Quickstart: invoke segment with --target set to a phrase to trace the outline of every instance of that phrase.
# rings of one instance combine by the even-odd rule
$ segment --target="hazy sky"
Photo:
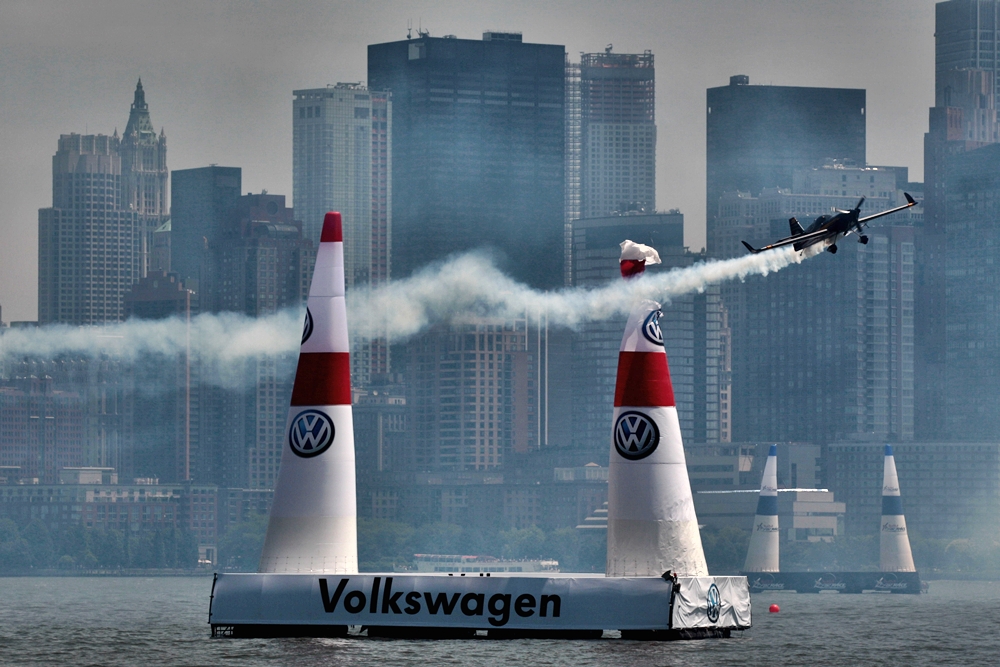
[[[922,180],[922,142],[933,97],[934,0],[718,0],[559,2],[445,0],[432,2],[75,0],[63,2],[0,0],[0,202],[0,295],[3,320],[34,320],[37,315],[37,209],[51,206],[51,161],[60,133],[107,133],[124,129],[137,77],[142,77],[154,127],[167,130],[169,168],[180,169],[216,164],[242,167],[244,191],[267,191],[291,196],[291,90],[366,79],[366,45],[405,38],[408,20],[432,34],[478,39],[484,29],[522,31],[526,42],[563,44],[573,57],[613,44],[616,52],[652,50],[656,57],[657,125],[657,208],[680,208],[686,217],[686,243],[694,249],[704,246],[705,148],[705,89],[727,84],[732,74],[748,74],[752,84],[866,88],[867,92],[867,154],[870,163],[909,166],[911,180]]]

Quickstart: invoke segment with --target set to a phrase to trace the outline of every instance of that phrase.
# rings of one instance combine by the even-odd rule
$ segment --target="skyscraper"
[[[935,106],[929,110],[929,127],[924,139],[925,222],[917,238],[917,301],[915,305],[917,362],[917,396],[918,434],[925,439],[949,438],[954,431],[946,422],[949,418],[941,396],[944,389],[941,383],[949,371],[945,348],[949,345],[946,318],[940,316],[948,307],[946,288],[948,194],[945,187],[949,179],[947,171],[950,158],[1000,141],[1000,126],[997,121],[997,68],[998,8],[998,0],[953,0],[936,4],[935,39]],[[958,214],[967,225],[971,216],[963,212]],[[976,189],[977,185],[963,184],[962,190]],[[963,274],[964,266],[955,266]]]
[[[937,391],[934,398],[941,403],[940,436],[950,440],[975,440],[992,438],[1000,427],[1000,376],[997,371],[1000,367],[1000,306],[995,295],[997,282],[1000,278],[996,263],[996,250],[1000,243],[996,225],[997,213],[996,199],[1000,194],[1000,143],[951,156],[944,162],[944,255],[937,260],[944,264],[938,272],[942,280],[943,306],[934,316],[947,324],[939,328],[943,336],[943,364],[939,367],[942,377],[928,377]]]
[[[389,280],[391,233],[392,105],[390,93],[368,89],[359,84],[340,83],[326,88],[294,91],[293,112],[293,189],[296,214],[303,223],[303,236],[318,244],[323,217],[328,210],[342,213],[344,228],[345,278],[348,291],[356,285],[382,285]],[[373,375],[383,375],[389,371],[388,347],[384,340],[353,337],[352,342],[352,380],[356,386],[368,386]]]
[[[994,81],[1000,68],[1000,0],[950,0],[945,2],[938,2],[935,7],[935,71],[936,75],[935,96],[938,106],[959,106],[941,103],[947,84],[943,75],[952,69],[972,69],[990,72]],[[1000,106],[1000,91],[994,90],[995,103],[990,105],[993,109]]]
[[[144,276],[150,267],[153,232],[162,225],[169,214],[167,190],[168,180],[166,136],[163,128],[157,136],[152,123],[140,78],[137,84],[129,117],[120,145],[122,176],[122,207],[137,213],[140,227],[140,273]]]
[[[652,53],[648,51],[642,54],[612,54],[610,45],[603,54],[582,54],[580,63],[566,62],[565,120],[566,124],[566,159],[564,266],[565,284],[570,285],[573,280],[572,260],[574,256],[571,222],[580,218],[595,218],[628,211],[655,211],[655,73]]]
[[[212,306],[215,311],[239,312],[252,317],[267,315],[288,307],[301,305],[305,301],[312,272],[314,244],[303,237],[301,222],[297,220],[293,209],[285,206],[285,195],[263,194],[246,194],[239,198],[229,213],[216,241],[210,248],[213,267]]]
[[[122,172],[118,136],[69,134],[60,136],[57,152],[53,158],[53,207],[39,210],[38,287],[39,322],[90,325],[119,321],[124,318],[123,297],[132,284],[141,277],[140,254],[141,229],[138,214],[122,205]]]
[[[241,169],[237,167],[222,167],[214,166],[182,170],[176,170],[172,173],[173,187],[171,193],[171,231],[170,236],[171,256],[170,261],[171,269],[190,286],[193,279],[199,281],[198,290],[203,292],[211,288],[207,283],[211,278],[207,273],[207,248],[218,243],[226,222],[241,194]],[[213,307],[204,301],[201,308],[209,310]]]
[[[865,122],[866,91],[862,89],[844,89],[749,85],[749,76],[731,76],[729,86],[707,89],[707,182],[706,215],[709,254],[716,257],[725,256],[719,249],[717,215],[720,197],[727,191],[742,191],[756,195],[766,188],[791,188],[794,169],[821,166],[827,158],[848,159],[859,165],[866,165],[865,143],[866,139]]]
[[[423,265],[461,251],[483,248],[496,250],[499,262],[514,278],[541,288],[563,284],[562,264],[564,183],[564,46],[523,43],[519,33],[485,32],[482,41],[452,38],[433,38],[422,32],[417,38],[368,46],[368,82],[370,89],[391,91],[393,104],[392,219],[392,276],[405,277]]]
[[[286,207],[284,195],[249,194],[240,197],[228,214],[216,244],[210,250],[213,275],[211,300],[216,310],[237,312],[256,318],[304,303],[316,258],[315,245],[302,237],[302,227],[291,208]],[[260,355],[244,364],[243,389],[223,393],[220,412],[221,424],[215,459],[220,464],[218,479],[220,484],[252,489],[273,489],[284,436],[285,415],[291,395],[296,355]]]
[[[564,265],[563,270],[565,286],[571,286],[573,281],[572,258],[572,222],[580,218],[582,202],[581,195],[582,126],[581,112],[581,64],[572,62],[567,54],[565,64],[565,91],[564,95],[565,149],[564,166],[565,174],[564,197]]]
[[[307,293],[315,254],[313,243],[302,238],[302,226],[282,195],[260,194],[239,195],[241,169],[214,166],[173,172],[172,264],[179,275],[191,277],[186,286],[196,285],[201,312],[237,312],[254,318],[269,315],[287,308],[300,307]],[[281,433],[290,394],[295,357],[262,355],[246,361],[233,378],[234,388],[223,388],[205,383],[198,389],[199,441],[210,444],[191,454],[194,480],[250,489],[272,489],[280,453]],[[206,380],[210,375],[201,368],[201,377]]]
[[[149,267],[153,231],[162,225],[168,215],[167,202],[166,136],[161,129],[159,136],[153,131],[141,81],[137,85],[125,135],[61,135],[58,151],[53,159],[53,207],[39,210],[39,323],[99,324],[124,319],[123,298],[126,291],[145,274]]]
[[[944,192],[942,171],[946,157],[998,142],[1000,135],[994,93],[995,82],[993,71],[969,69],[953,69],[938,72],[936,102],[929,112],[929,129],[924,138],[925,180],[926,201],[924,206],[930,233],[937,234],[943,221]]]
[[[653,55],[649,50],[642,54],[614,54],[609,46],[605,53],[583,54],[580,62],[581,156],[580,164],[581,218],[596,218],[630,210],[655,211],[655,158],[656,136],[655,113],[655,72]]]
[[[412,463],[417,470],[444,471],[466,471],[498,469],[516,453],[525,453],[538,447],[535,422],[538,405],[538,361],[535,355],[526,318],[507,321],[481,319],[472,324],[442,325],[410,342],[411,392],[408,402],[412,407],[413,441]]]
[[[248,194],[239,198],[228,212],[224,223],[209,248],[210,292],[203,291],[202,299],[210,303],[215,311],[237,312],[253,317],[260,317],[303,304],[308,292],[315,256],[314,244],[302,237],[302,227],[291,208],[286,207],[284,195]],[[216,482],[225,486],[258,489],[273,488],[280,456],[286,414],[291,394],[296,355],[259,355],[244,364],[240,390],[213,390],[212,404],[205,409],[216,425],[212,437]]]
[[[203,448],[210,445],[200,439],[200,366],[193,357],[189,328],[184,352],[171,356],[147,355],[133,361],[128,370],[129,387],[127,408],[130,413],[134,470],[139,477],[156,478],[165,483],[178,483],[204,477],[205,471],[191,465],[205,459]],[[192,317],[198,314],[198,295],[174,275],[151,269],[125,296],[126,317],[153,320],[176,317],[189,325]],[[158,391],[150,392],[148,387],[157,387]]]
[[[349,288],[355,284],[382,283],[388,279],[388,238],[390,227],[392,148],[392,102],[389,93],[369,89],[360,84],[340,83],[324,88],[293,91],[293,194],[297,215],[302,220],[304,237],[318,243],[323,217],[328,210],[340,211],[343,217],[345,242],[345,279]]]

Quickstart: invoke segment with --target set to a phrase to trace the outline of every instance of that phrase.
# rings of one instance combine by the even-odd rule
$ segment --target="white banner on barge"
[[[256,627],[270,636],[282,636],[282,628],[299,637],[335,627],[355,626],[408,629],[419,634],[419,629],[448,629],[493,630],[495,634],[611,630],[631,631],[714,630],[723,631],[748,628],[751,622],[749,589],[745,577],[691,577],[687,578],[575,576],[464,576],[394,574],[218,574],[214,583],[209,619],[214,634],[252,636]]]

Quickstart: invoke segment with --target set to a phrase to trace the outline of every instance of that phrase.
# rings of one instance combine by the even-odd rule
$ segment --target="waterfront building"
[[[54,389],[52,378],[31,377],[18,380],[0,388],[0,467],[12,471],[17,468],[17,476],[44,484],[56,484],[61,468],[83,465],[85,424],[85,407],[83,397],[76,393]]]
[[[982,529],[984,518],[995,516],[1000,507],[1000,446],[995,442],[917,442],[892,444],[909,534],[927,539],[968,539]],[[878,535],[882,513],[882,484],[885,443],[880,441],[862,442],[839,441],[826,446],[824,454],[827,468],[827,484],[840,500],[846,503],[845,530],[848,535]]]

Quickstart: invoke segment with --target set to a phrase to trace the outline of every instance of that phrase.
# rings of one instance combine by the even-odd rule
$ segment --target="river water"
[[[528,666],[650,665],[699,667],[808,665],[857,667],[871,665],[937,666],[942,665],[1000,665],[1000,583],[933,581],[928,595],[820,595],[762,594],[753,596],[754,628],[733,639],[678,642],[637,642],[614,639],[586,641],[500,640],[428,641],[365,639],[288,639],[254,640],[212,639],[207,621],[211,577],[81,578],[0,578],[0,665],[114,665],[151,667],[155,665],[379,665],[474,665],[513,664]],[[780,604],[781,613],[771,614],[766,611],[771,603]]]

